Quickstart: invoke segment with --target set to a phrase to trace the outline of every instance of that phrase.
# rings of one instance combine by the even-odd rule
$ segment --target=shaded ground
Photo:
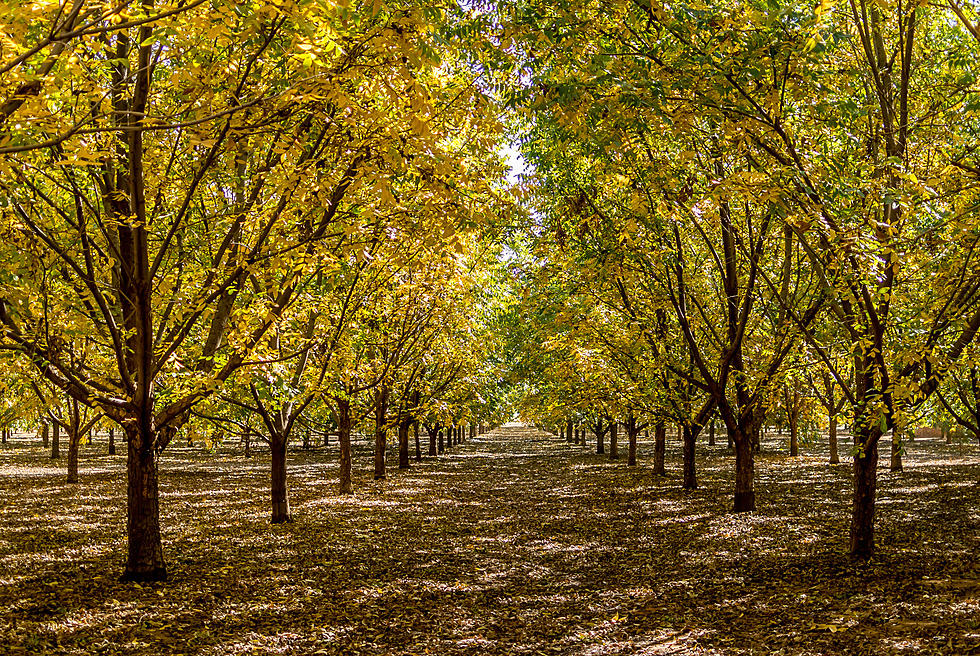
[[[295,524],[270,526],[267,521],[266,458],[176,450],[165,456],[162,475],[165,548],[173,580],[166,585],[117,584],[124,552],[124,460],[100,455],[103,445],[85,447],[81,485],[71,489],[37,446],[13,443],[0,452],[0,653],[117,654],[695,654],[980,654],[980,457],[977,447],[919,440],[912,444],[902,475],[880,470],[879,555],[867,564],[850,563],[845,554],[850,467],[826,465],[823,453],[792,459],[771,451],[757,462],[760,511],[737,516],[728,513],[732,458],[722,446],[703,449],[699,460],[702,489],[684,494],[676,474],[664,480],[650,476],[648,457],[634,471],[535,431],[496,431],[380,483],[366,480],[367,455],[354,497],[336,496],[333,454],[293,454],[290,478]],[[678,470],[679,446],[671,441],[669,455]]]

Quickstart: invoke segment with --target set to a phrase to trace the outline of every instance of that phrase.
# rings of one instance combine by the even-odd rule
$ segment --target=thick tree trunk
[[[275,524],[292,522],[288,497],[286,473],[286,463],[287,441],[284,435],[272,434],[270,443],[271,457],[271,502],[272,510],[271,523]]]
[[[472,440],[476,438],[476,431],[477,429],[476,424],[470,424],[470,428],[469,437]]]
[[[69,433],[68,457],[67,468],[67,483],[76,485],[79,481],[78,476],[78,461],[81,436],[76,425]]]
[[[735,477],[734,512],[747,512],[756,510],[754,488],[754,454],[751,436],[751,430],[747,432],[743,430],[735,433],[733,440],[735,446],[736,466]]]
[[[869,435],[867,429],[860,429],[855,421],[854,432],[855,437],[863,447],[862,452],[857,453],[854,458],[854,469],[852,518],[850,530],[850,552],[852,556],[863,558],[870,556],[874,550],[874,523],[877,467],[878,461],[878,441],[876,435]]]
[[[419,422],[416,420],[412,422],[413,426],[414,437],[415,447],[415,461],[421,461],[422,459],[420,432]]]
[[[635,467],[637,463],[637,439],[639,431],[633,425],[628,431],[628,467]]]
[[[601,455],[605,453],[605,444],[604,440],[605,436],[605,431],[600,423],[599,425],[596,426],[595,436],[596,434],[596,453]]]
[[[695,441],[696,435],[690,426],[684,425],[682,433],[683,441],[683,481],[682,488],[690,490],[697,489],[698,485],[696,472],[695,453]]]
[[[830,459],[830,464],[837,464],[840,462],[838,450],[838,424],[836,416],[831,416],[829,419],[829,437]]]
[[[56,421],[53,425],[53,431],[51,447],[51,459],[60,459],[60,425]]]
[[[409,454],[409,432],[411,421],[403,419],[398,425],[399,459],[398,469],[405,469],[409,468],[410,461]]]
[[[42,422],[41,428],[42,438],[42,448],[46,451],[49,447],[49,435],[50,427],[47,422]]]
[[[708,424],[709,431],[708,438],[708,446],[716,446],[716,428],[714,418]]]
[[[665,463],[666,437],[666,426],[664,422],[657,422],[655,429],[654,466],[654,475],[661,476],[666,476]]]
[[[158,474],[154,446],[155,435],[149,430],[136,427],[126,431],[128,451],[127,458],[127,521],[128,549],[126,569],[122,577],[123,581],[161,581],[166,579],[167,574],[163,556],[159,518]]]
[[[434,456],[438,455],[437,444],[437,436],[439,432],[438,426],[433,427],[428,427],[427,430],[429,443],[428,454],[430,456]]]
[[[352,494],[352,487],[351,472],[352,468],[351,447],[351,431],[350,400],[340,398],[337,402],[338,410],[338,438],[340,454],[339,494]]]
[[[438,454],[443,454],[445,451],[445,432],[449,429],[444,429],[440,428],[438,431]]]
[[[573,421],[569,418],[566,423],[565,429],[566,437],[567,441],[573,444],[577,442],[573,439],[573,429],[574,431]]]
[[[610,460],[619,460],[618,445],[618,422],[613,421],[610,425],[609,429],[610,433],[609,456]]]
[[[108,455],[116,455],[116,448],[115,443],[114,428],[110,427],[108,430]]]

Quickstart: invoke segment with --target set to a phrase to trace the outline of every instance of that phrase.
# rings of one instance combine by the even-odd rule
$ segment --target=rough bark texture
[[[438,429],[438,454],[443,454],[445,451],[445,438],[444,433],[446,432],[442,429]]]
[[[72,484],[77,484],[79,480],[78,477],[78,462],[81,435],[77,428],[69,432],[68,458],[67,469],[67,483]]]
[[[403,419],[398,426],[399,460],[398,469],[408,469],[410,464],[409,451],[409,430],[411,425],[411,421],[407,419]]]
[[[861,435],[860,442],[863,446],[863,453],[856,454],[854,458],[854,467],[852,518],[850,529],[850,552],[853,557],[866,558],[874,552],[874,528],[876,481],[878,458],[878,439],[872,435]],[[859,438],[859,433],[867,433],[855,427],[855,437]]]
[[[708,436],[708,442],[709,446],[716,446],[716,428],[714,418],[708,424],[709,431]]]
[[[610,425],[609,434],[610,434],[609,455],[609,460],[615,460],[619,459],[618,444],[618,423],[613,421]]]
[[[666,476],[665,463],[666,437],[666,426],[663,422],[659,422],[655,428],[654,466],[654,475],[661,476]]]
[[[683,481],[682,488],[690,490],[697,489],[698,485],[696,472],[695,455],[695,441],[696,435],[690,426],[684,425],[682,430],[683,446]]]
[[[273,435],[270,443],[271,457],[271,508],[272,512],[271,524],[287,523],[292,521],[289,504],[286,476],[286,463],[287,441],[283,435]]]
[[[127,520],[128,548],[126,569],[122,577],[123,581],[164,581],[167,576],[163,555],[159,521],[158,471],[154,448],[155,434],[138,426],[127,430],[128,455],[127,460]]]
[[[756,510],[754,487],[754,455],[751,434],[743,431],[733,435],[736,460],[734,506],[734,512],[747,512]]]
[[[41,428],[42,438],[42,448],[46,451],[49,447],[49,434],[50,428],[48,422],[42,422]]]
[[[114,428],[110,427],[108,430],[108,455],[116,455],[115,437],[114,432]]]

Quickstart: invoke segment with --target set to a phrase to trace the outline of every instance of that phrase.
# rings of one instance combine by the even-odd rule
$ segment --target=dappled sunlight
[[[83,447],[81,486],[66,486],[60,469],[26,467],[24,453],[1,472],[0,601],[6,609],[0,639],[25,653],[73,649],[78,653],[309,654],[656,654],[827,653],[892,651],[918,655],[941,647],[934,636],[953,641],[950,654],[980,648],[978,632],[980,516],[976,483],[980,461],[950,457],[943,443],[918,441],[908,447],[906,473],[880,476],[879,555],[868,564],[850,562],[845,553],[850,486],[848,465],[828,466],[822,454],[793,459],[765,453],[758,465],[756,513],[731,514],[731,455],[723,446],[699,448],[699,490],[683,492],[679,485],[680,443],[668,441],[668,477],[653,477],[648,468],[652,444],[641,443],[640,466],[635,469],[540,435],[520,443],[491,434],[401,471],[392,469],[386,482],[369,479],[369,451],[355,453],[355,495],[337,495],[333,453],[294,451],[288,464],[293,524],[269,525],[268,454],[247,460],[226,451],[209,457],[185,448],[161,470],[161,510],[171,583],[139,586],[116,583],[124,550],[123,461],[96,471],[97,456]]]

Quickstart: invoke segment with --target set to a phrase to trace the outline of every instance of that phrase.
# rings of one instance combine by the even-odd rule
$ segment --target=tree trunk
[[[272,513],[271,524],[287,523],[292,521],[289,504],[286,475],[286,463],[287,441],[286,437],[280,434],[272,434],[270,443],[271,457],[271,493]]]
[[[69,432],[68,456],[67,471],[67,484],[78,484],[78,461],[81,436],[77,424]]]
[[[339,494],[352,494],[351,472],[352,468],[351,449],[351,431],[350,400],[340,398],[337,402],[338,410],[338,439],[340,450]]]
[[[574,431],[574,444],[579,446],[580,442],[580,429],[576,427]]]
[[[618,445],[618,422],[613,421],[610,425],[609,429],[610,433],[609,456],[610,460],[619,460]]]
[[[787,408],[789,416],[790,440],[789,450],[791,458],[799,455],[799,442],[798,438],[799,416],[800,411],[799,404],[799,392],[794,392],[791,398],[792,404],[792,408]]]
[[[628,467],[635,467],[637,463],[637,438],[639,433],[634,415],[630,413],[627,424],[628,444]]]
[[[415,446],[415,461],[421,461],[422,459],[420,435],[419,421],[417,419],[412,422],[413,426]]]
[[[716,446],[716,428],[714,418],[709,422],[708,429],[709,427],[708,442],[709,446]]]
[[[850,532],[850,552],[852,556],[863,558],[870,556],[874,550],[874,523],[877,467],[878,461],[878,437],[869,433],[868,429],[861,429],[856,421],[853,429],[855,437],[863,447],[862,452],[857,453],[854,458],[853,502]]]
[[[900,431],[896,428],[892,433],[890,457],[890,471],[895,472],[899,472],[903,471],[903,467],[901,451],[902,447]]]
[[[427,427],[427,431],[429,440],[428,456],[435,456],[438,454],[437,447],[437,435],[439,431],[438,425],[434,427]]]
[[[445,436],[444,434],[448,429],[445,430],[441,428],[438,431],[438,454],[443,454],[445,451]]]
[[[682,431],[683,443],[683,481],[682,488],[690,490],[697,489],[698,486],[696,473],[695,452],[695,441],[696,435],[691,427],[685,424]]]
[[[605,454],[605,442],[604,444],[605,431],[600,423],[597,424],[595,433],[596,437],[596,454]]]
[[[42,422],[41,428],[42,438],[42,448],[46,451],[49,447],[49,434],[50,428],[48,422]]]
[[[53,423],[53,431],[51,447],[51,458],[56,459],[60,458],[60,425],[56,422]]]
[[[664,422],[657,422],[655,429],[654,468],[654,475],[661,476],[666,476],[665,463],[666,437],[666,426]]]
[[[375,443],[374,466],[374,480],[382,480],[386,479],[386,459],[387,437],[386,419],[389,391],[387,385],[379,385],[376,391],[375,408]]]
[[[568,419],[566,423],[565,432],[567,441],[574,444],[578,442],[573,440],[573,431],[574,429],[572,420]]]
[[[159,518],[158,473],[154,447],[155,435],[145,426],[137,426],[126,430],[128,452],[127,457],[127,521],[128,549],[126,569],[122,577],[122,581],[166,581],[167,574],[163,556]]]
[[[114,427],[110,427],[108,430],[108,455],[116,455],[116,450],[114,434]]]
[[[469,438],[472,440],[476,438],[476,431],[477,429],[476,424],[470,424],[470,429]]]
[[[756,510],[754,488],[754,453],[751,435],[751,429],[737,431],[733,437],[735,448],[736,464],[735,479],[734,512],[747,512]]]
[[[837,464],[840,462],[838,450],[838,424],[836,416],[829,416],[829,437],[830,459],[830,464]]]
[[[398,469],[405,469],[409,468],[409,431],[411,424],[411,420],[403,419],[398,425],[399,459]]]

